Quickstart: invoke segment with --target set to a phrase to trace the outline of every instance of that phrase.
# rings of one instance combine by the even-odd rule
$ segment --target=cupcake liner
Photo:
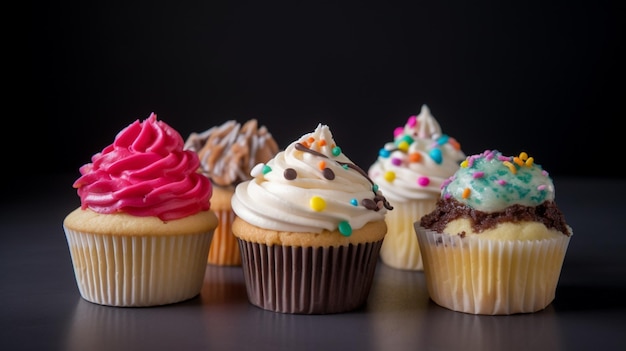
[[[366,301],[372,284],[382,240],[371,243],[334,247],[304,247],[275,245],[269,246],[239,239],[244,276],[248,298],[251,303],[263,309],[282,313],[305,314],[326,314],[350,311],[362,306]]]
[[[81,296],[86,300],[97,304],[122,307],[139,306],[153,306],[174,303],[189,299],[199,294],[202,287],[206,267],[206,263],[212,232],[190,235],[130,236],[93,234],[77,231],[64,227],[77,283]]]
[[[436,204],[436,200],[429,199],[427,200],[417,200],[405,202],[394,203],[394,209],[386,213],[386,220],[388,228],[380,253],[381,261],[388,266],[398,269],[419,271],[423,270],[423,266],[418,242],[413,225],[415,221],[420,219],[425,214],[433,210]]]
[[[553,301],[563,262],[571,236],[563,235],[557,238],[528,241],[510,241],[487,239],[482,239],[478,236],[467,236],[463,238],[457,235],[442,234],[422,228],[416,221],[415,227],[422,255],[428,292],[432,300],[439,305],[455,311],[475,314],[498,315],[535,312],[543,309]]]
[[[241,266],[241,256],[237,239],[233,234],[231,228],[236,214],[230,209],[221,210],[215,209],[213,210],[218,218],[218,225],[216,229],[210,246],[207,263],[215,265],[226,266]]]

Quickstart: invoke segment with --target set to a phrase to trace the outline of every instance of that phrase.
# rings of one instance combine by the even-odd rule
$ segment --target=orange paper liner
[[[226,210],[214,210],[214,211],[218,218],[218,224],[210,246],[207,263],[215,265],[226,266],[241,266],[241,258],[240,251],[237,239],[233,234],[231,228],[236,214],[230,209]]]

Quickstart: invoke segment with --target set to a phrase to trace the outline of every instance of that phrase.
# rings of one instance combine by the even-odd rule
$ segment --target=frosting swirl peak
[[[258,165],[252,171],[253,179],[240,183],[236,188],[232,201],[233,210],[241,218],[251,224],[263,228],[281,231],[319,233],[325,229],[331,231],[338,230],[345,236],[351,235],[352,229],[360,228],[369,222],[383,220],[387,210],[392,208],[378,189],[363,170],[354,164],[349,159],[336,144],[328,126],[319,123],[315,131],[304,135],[290,145],[265,164]]]
[[[259,127],[256,119],[251,119],[242,125],[234,120],[227,121],[221,125],[212,127],[201,133],[191,133],[187,139],[183,148],[197,152],[200,159],[200,171],[211,180],[214,185],[223,186],[235,185],[251,178],[250,173],[253,167],[260,162],[266,162],[278,152],[278,145],[265,126]]]
[[[459,168],[459,164],[465,157],[458,142],[454,138],[442,133],[441,127],[426,105],[422,105],[420,114],[416,116],[410,116],[404,126],[398,127],[394,130],[394,141],[386,143],[379,151],[378,157],[368,170],[369,175],[382,189],[390,200],[397,202],[405,202],[420,199],[428,199],[435,200],[439,197],[442,183]]]
[[[113,143],[91,157],[91,162],[79,168],[81,175],[73,184],[81,200],[81,209],[89,208],[98,213],[109,214],[123,212],[136,216],[155,216],[164,221],[182,218],[210,208],[210,198],[212,194],[211,182],[197,171],[199,164],[198,156],[194,152],[182,150],[184,143],[180,134],[163,121],[157,121],[156,113],[151,113],[147,119],[141,122],[137,120],[118,133]]]

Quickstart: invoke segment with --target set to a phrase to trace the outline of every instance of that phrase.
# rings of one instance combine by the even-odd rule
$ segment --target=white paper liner
[[[75,231],[64,227],[79,291],[84,300],[103,305],[125,307],[153,306],[174,303],[189,299],[199,294],[201,290],[207,263],[208,251],[213,232],[191,235],[153,236],[135,236],[101,235]]]
[[[511,241],[483,239],[476,236],[467,236],[463,238],[457,235],[442,234],[422,228],[417,221],[415,228],[421,249],[428,292],[434,302],[451,310],[474,314],[498,315],[535,312],[543,309],[553,301],[563,262],[571,236],[563,235],[559,238],[529,241]]]
[[[336,247],[315,247],[271,246],[239,240],[242,257],[242,264],[248,297],[252,304],[264,309],[276,312],[299,314],[321,314],[338,313],[353,310],[365,304],[372,284],[382,240],[378,242]]]
[[[388,228],[380,253],[381,261],[388,266],[398,269],[419,271],[423,270],[423,266],[418,242],[413,225],[415,221],[419,220],[423,215],[433,210],[436,204],[436,200],[414,200],[416,201],[405,202],[394,204],[394,209],[387,212],[385,220]]]

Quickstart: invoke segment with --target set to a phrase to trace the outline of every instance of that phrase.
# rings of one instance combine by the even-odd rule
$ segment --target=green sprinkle
[[[339,223],[338,228],[341,234],[345,236],[350,236],[352,233],[352,229],[350,225],[347,221],[343,221]]]
[[[350,201],[351,205],[356,206],[358,206],[358,200],[356,198],[352,198]]]
[[[269,165],[264,165],[262,170],[262,174],[264,174],[264,175],[270,172],[271,171],[272,171],[271,167],[267,166]]]
[[[396,146],[400,145],[402,142],[406,142],[409,146],[410,145],[414,142],[414,140],[411,136],[407,135],[405,135],[395,141]]]
[[[336,146],[332,149],[332,154],[335,156],[339,156],[341,153],[342,152],[340,147]]]
[[[375,193],[377,192],[379,188],[377,184],[374,184],[372,187],[373,192]]]

